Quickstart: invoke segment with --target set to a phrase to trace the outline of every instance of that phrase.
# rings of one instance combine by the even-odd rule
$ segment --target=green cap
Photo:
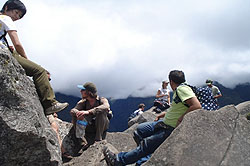
[[[90,82],[87,82],[83,85],[78,85],[77,87],[81,89],[86,90],[94,94],[98,93],[97,92],[97,89],[95,85],[94,84]]]

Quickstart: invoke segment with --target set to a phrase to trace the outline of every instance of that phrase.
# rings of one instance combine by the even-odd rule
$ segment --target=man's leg
[[[138,146],[143,139],[150,136],[154,134],[155,130],[154,131],[154,127],[158,122],[158,121],[156,122],[147,122],[139,124],[137,128],[134,132],[134,136],[133,137]]]
[[[153,153],[165,140],[171,133],[174,129],[175,128],[170,128],[172,129],[159,129],[155,134],[144,139],[143,140],[141,144],[135,149],[129,152],[120,152],[117,156],[117,160],[123,164],[125,165],[134,163],[143,157]]]
[[[95,122],[96,133],[95,137],[95,141],[98,141],[102,140],[105,134],[105,133],[109,126],[109,121],[107,117],[107,113],[102,111],[97,111]]]
[[[51,86],[49,82],[46,70],[40,66],[33,62],[18,55],[18,53],[14,52],[13,55],[15,58],[24,69],[26,73],[26,75],[33,77],[33,79],[36,89],[37,92],[44,110],[50,108],[56,103],[58,103],[55,98],[55,95]],[[54,107],[48,114],[62,110],[62,108],[55,108],[57,109],[56,111]],[[64,103],[64,105],[60,105],[59,107],[61,107],[65,108],[68,104]]]
[[[68,154],[64,148],[62,144],[62,142],[59,132],[59,126],[56,121],[56,120],[52,114],[50,115],[48,115],[47,118],[51,126],[51,127],[55,132],[57,136],[59,144],[61,149],[62,157],[69,159],[70,159],[74,158]]]

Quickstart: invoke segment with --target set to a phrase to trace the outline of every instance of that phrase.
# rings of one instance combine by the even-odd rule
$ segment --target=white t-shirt
[[[134,114],[139,115],[143,113],[143,111],[139,108],[138,110],[134,111]]]
[[[2,36],[5,32],[6,31],[13,30],[17,30],[16,27],[15,23],[14,22],[9,16],[5,15],[0,15],[0,36]],[[7,45],[3,38],[0,41],[0,48],[5,49],[7,48],[8,49]]]
[[[164,95],[162,94],[167,95],[159,98],[157,99],[160,101],[168,101],[168,95],[170,91],[167,87],[167,89],[159,88],[158,90],[160,91],[160,95]]]

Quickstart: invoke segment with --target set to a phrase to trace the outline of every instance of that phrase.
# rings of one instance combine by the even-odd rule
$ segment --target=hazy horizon
[[[209,1],[187,0],[178,1],[168,0],[146,0],[142,1],[136,0],[119,1],[113,0],[98,0],[86,1],[74,0],[70,1],[64,0],[38,0],[34,1],[22,0],[27,8],[27,14],[20,20],[16,21],[19,37],[29,59],[46,68],[52,75],[52,86],[55,91],[74,96],[80,95],[77,85],[90,81],[96,84],[100,95],[115,99],[128,97],[130,95],[137,97],[154,96],[157,90],[161,85],[161,80],[168,80],[168,72],[174,69],[184,70],[187,82],[194,85],[204,85],[207,78],[217,81],[226,87],[232,88],[241,83],[250,82],[250,32],[249,11],[250,1],[238,0],[213,0]],[[0,5],[3,5],[5,1],[1,1]]]

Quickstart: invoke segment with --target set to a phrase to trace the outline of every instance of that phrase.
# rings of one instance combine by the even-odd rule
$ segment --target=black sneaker
[[[117,159],[116,154],[115,154],[108,149],[108,147],[104,147],[103,152],[105,159],[106,162],[108,166],[122,166],[122,165]]]

